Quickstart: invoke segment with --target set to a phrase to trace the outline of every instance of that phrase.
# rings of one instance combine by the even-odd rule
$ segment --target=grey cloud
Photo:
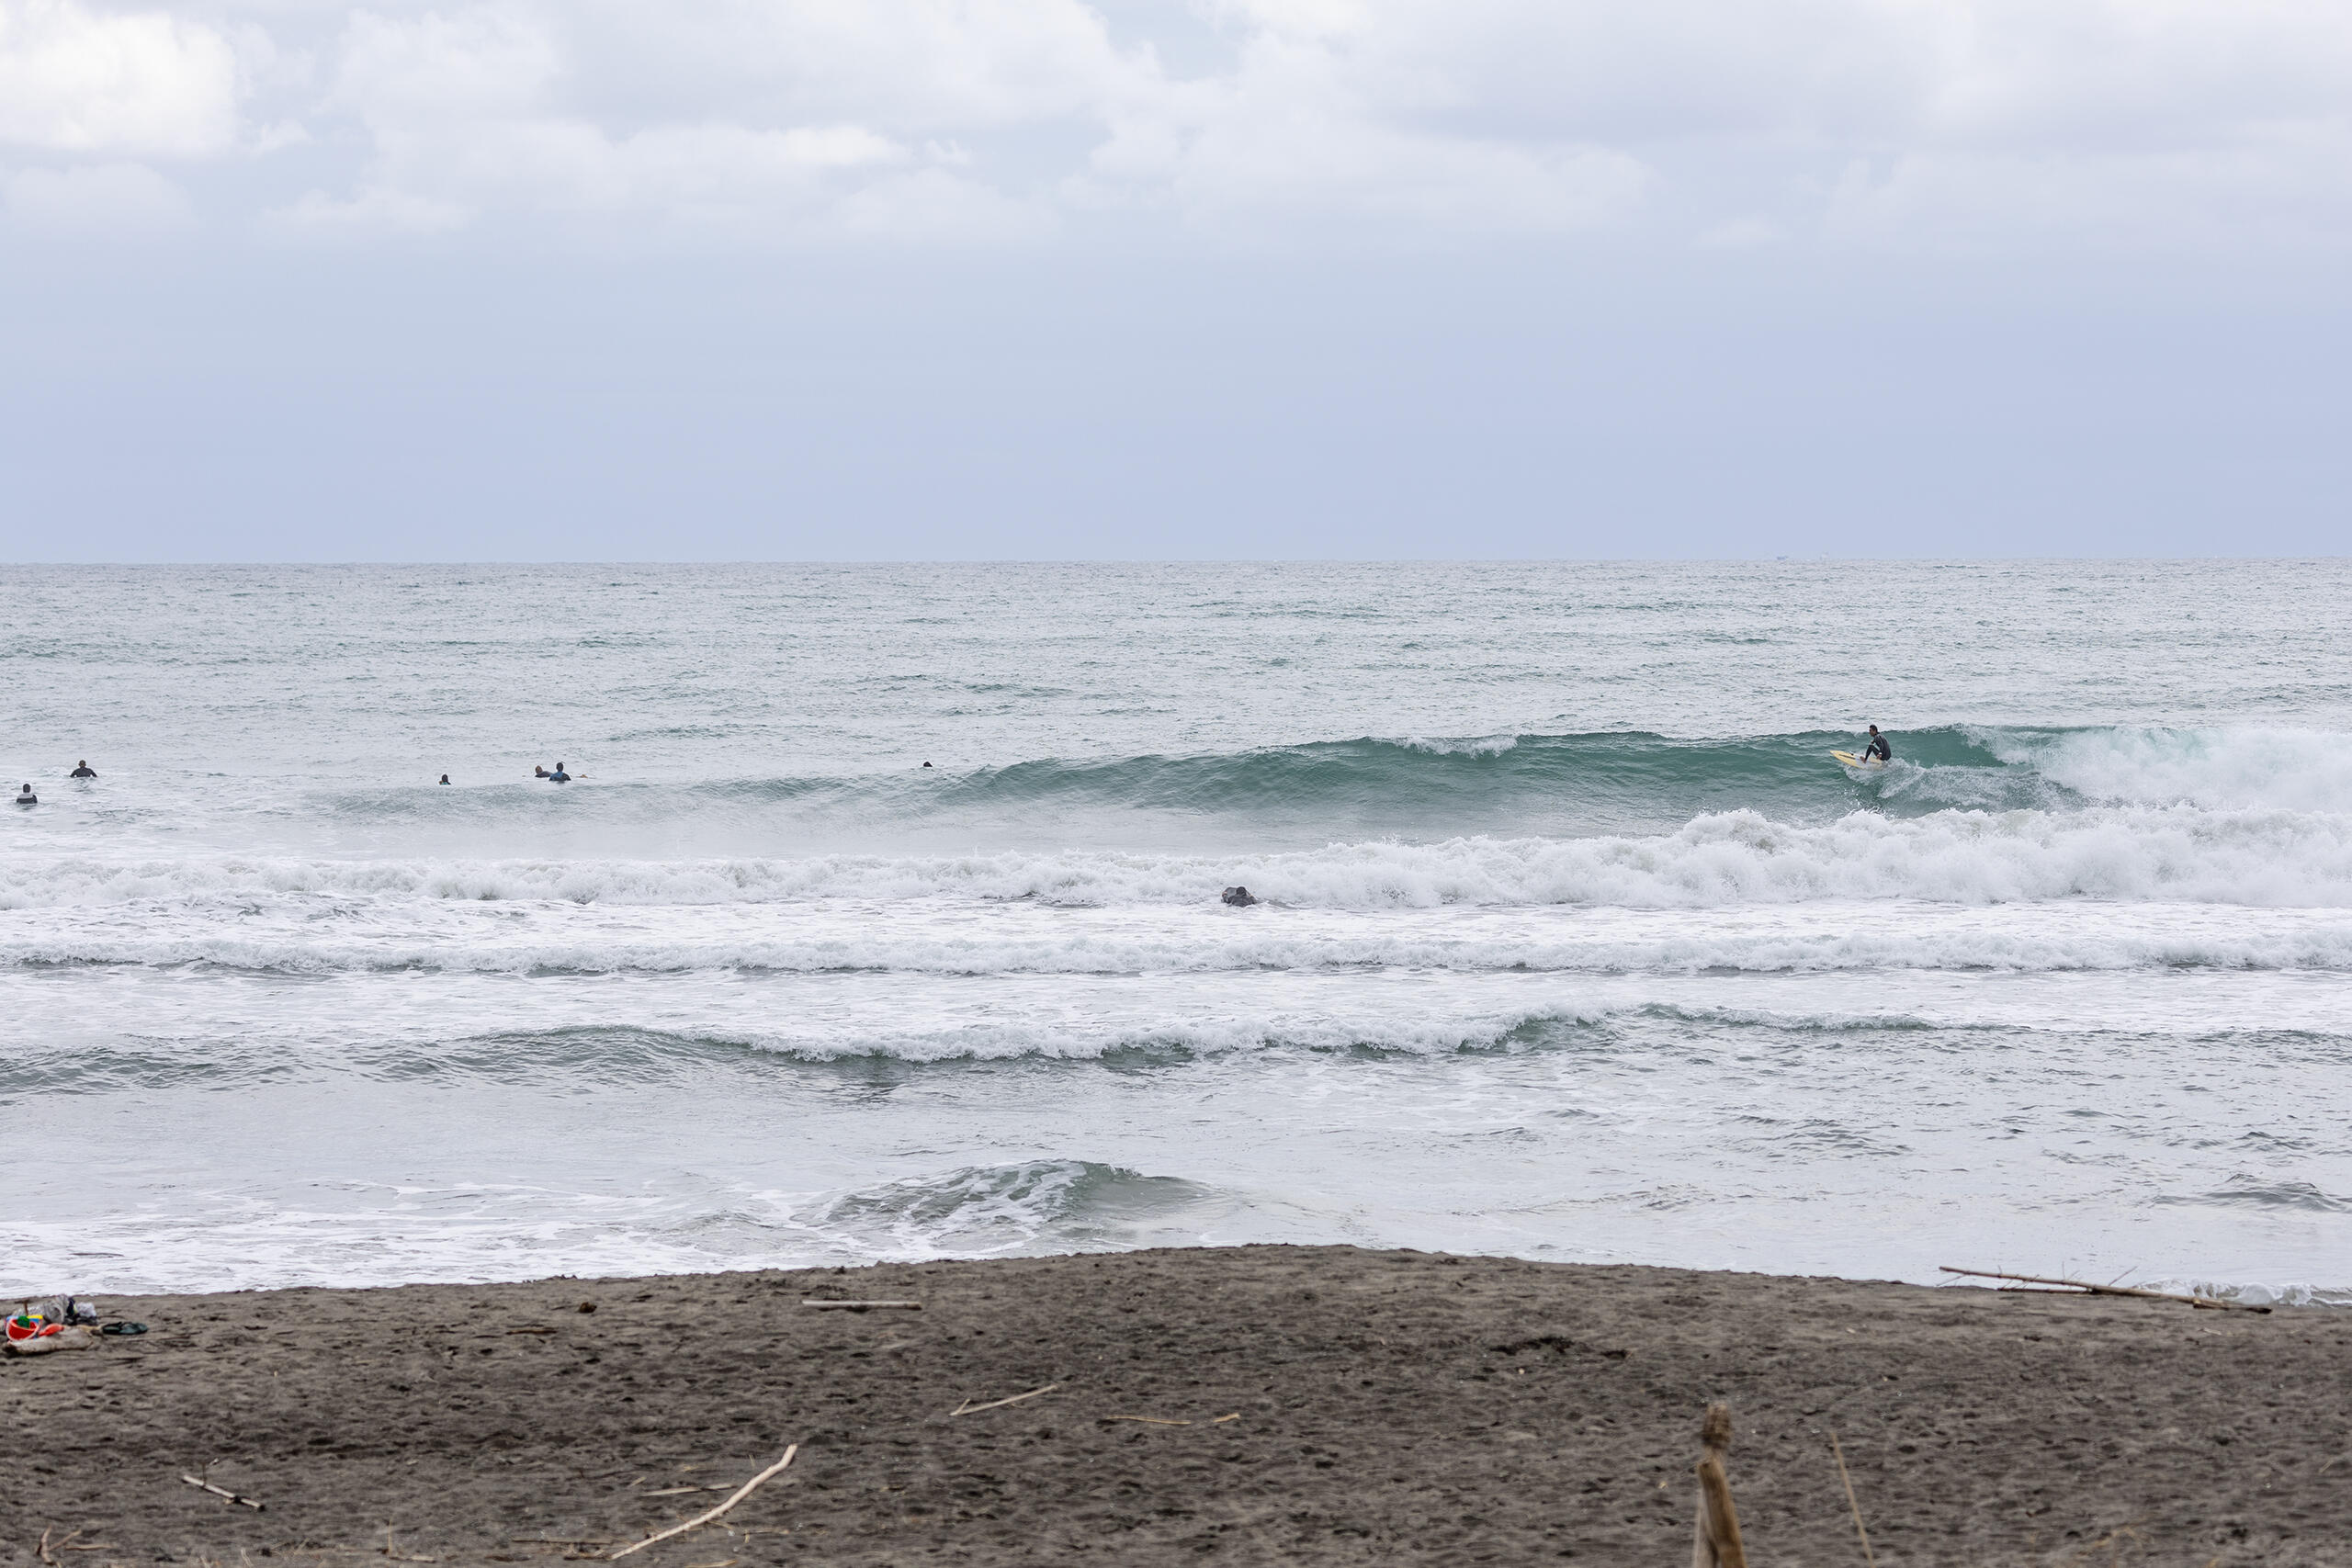
[[[67,558],[1719,554],[2339,550],[2352,468],[2340,431],[2352,341],[2342,254],[2352,233],[2352,82],[2342,0],[0,0],[0,460],[13,509],[7,550]]]
[[[923,244],[966,237],[1036,238],[1092,229],[1294,232],[1318,220],[1420,243],[1619,227],[1683,244],[1734,232],[1834,243],[2083,243],[2121,231],[2135,243],[2344,239],[2352,12],[2319,0],[2188,0],[2126,6],[2098,0],[469,0],[365,6],[285,0],[96,11],[66,0],[0,3],[0,141],[49,157],[253,159],[307,140],[302,183],[226,220],[417,231],[551,213],[695,228],[718,243],[862,233]],[[872,213],[921,210],[922,222],[873,224]]]

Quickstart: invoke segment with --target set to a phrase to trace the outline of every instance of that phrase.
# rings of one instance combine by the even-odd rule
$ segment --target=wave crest
[[[947,897],[1080,906],[1213,903],[1223,887],[1240,882],[1278,905],[1339,909],[1569,904],[1679,909],[1871,897],[1976,904],[2077,898],[2318,907],[2352,905],[2352,818],[2323,814],[2169,807],[2060,812],[1947,811],[1908,819],[1860,811],[1821,826],[1794,825],[1746,810],[1702,816],[1669,834],[1580,838],[1457,838],[1430,844],[1367,840],[1302,851],[1221,856],[1085,851],[693,860],[326,860],[225,855],[167,859],[24,858],[0,863],[0,910],[295,897],[449,901],[560,901],[636,906],[788,903],[810,900]]]
[[[1131,1169],[1091,1161],[1051,1158],[995,1167],[977,1167],[888,1183],[833,1197],[795,1220],[821,1235],[901,1258],[994,1256],[1018,1252],[1100,1250],[1150,1244],[1136,1237],[1139,1231],[1164,1227],[1213,1203],[1212,1190],[1181,1178],[1144,1176]]]

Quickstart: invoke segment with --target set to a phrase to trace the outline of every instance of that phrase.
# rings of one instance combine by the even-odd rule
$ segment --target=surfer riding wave
[[[1860,755],[1835,750],[1830,754],[1834,761],[1848,768],[1883,767],[1892,761],[1891,745],[1875,724],[1868,725],[1869,739]]]

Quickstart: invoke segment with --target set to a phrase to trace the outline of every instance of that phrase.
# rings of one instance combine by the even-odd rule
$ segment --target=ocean
[[[2344,562],[0,568],[0,769],[40,795],[0,822],[0,1292],[169,1291],[589,1275],[1285,1240],[1933,1281],[1941,1265],[2189,1284],[2265,1301],[2352,1303],[2352,568]],[[1828,758],[1878,723],[1894,764],[1852,773]]]

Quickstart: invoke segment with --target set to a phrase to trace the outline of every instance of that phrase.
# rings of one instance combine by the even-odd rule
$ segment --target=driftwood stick
[[[1697,1468],[1704,1500],[1707,1526],[1714,1561],[1725,1568],[1747,1568],[1742,1538],[1721,1456],[1711,1454],[1701,1461]]]
[[[696,1517],[612,1552],[605,1561],[616,1561],[658,1542],[693,1530],[724,1515],[765,1481],[785,1470],[792,1462],[797,1449],[797,1443],[789,1446],[777,1462],[752,1478],[719,1505]]]
[[[1695,1468],[1698,1481],[1699,1508],[1693,1551],[1693,1568],[1747,1568],[1744,1544],[1723,1461],[1730,1441],[1732,1427],[1728,1405],[1719,1403],[1709,1404],[1702,1429],[1702,1455]]]
[[[1058,1390],[1061,1384],[1050,1384],[1003,1399],[975,1405],[967,1402],[949,1413],[951,1416],[980,1412],[1025,1401]]]
[[[2264,1314],[2270,1313],[2271,1307],[2214,1297],[2153,1291],[2141,1288],[2108,1285],[2072,1280],[1939,1266],[1943,1272],[1962,1276],[2015,1280],[2029,1284],[2059,1287],[2093,1294],[2179,1302],[2210,1310],[2235,1310]]]
[[[265,1506],[261,1502],[245,1497],[196,1476],[184,1473],[181,1478],[184,1482],[231,1502],[247,1506],[258,1511],[263,1510]]]
[[[1842,1450],[1834,1430],[1830,1435],[1833,1451],[1869,1568],[1875,1568],[1875,1561],[1848,1469],[1842,1456]]]
[[[892,1300],[852,1300],[804,1299],[800,1304],[806,1309],[862,1311],[880,1309],[923,1310],[921,1301]]]

